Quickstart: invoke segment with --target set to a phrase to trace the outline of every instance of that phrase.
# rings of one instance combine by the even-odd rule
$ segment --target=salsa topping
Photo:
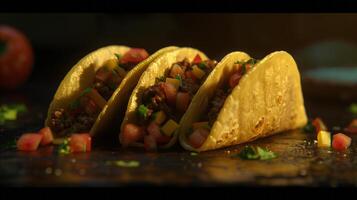
[[[178,127],[178,122],[187,109],[193,97],[212,69],[216,66],[217,62],[213,60],[202,60],[198,53],[191,62],[186,58],[179,62],[173,63],[170,68],[166,71],[164,76],[156,78],[155,84],[145,89],[142,96],[141,103],[136,110],[138,121],[137,119],[137,124],[128,124],[124,125],[122,136],[122,143],[125,145],[135,142],[144,142],[144,147],[148,150],[155,150],[158,145],[164,145],[169,142],[173,134]]]
[[[101,110],[103,109],[112,95],[126,75],[128,70],[129,70],[140,62],[148,57],[148,53],[143,49],[136,49],[131,49],[123,55],[115,54],[115,59],[107,60],[95,73],[95,77],[91,86],[83,90],[81,93],[68,107],[55,109],[51,114],[50,124],[50,128],[60,136],[66,136],[72,133],[81,132],[89,132]]]
[[[202,115],[200,123],[196,122],[192,124],[193,132],[188,136],[188,141],[191,146],[195,148],[199,148],[204,142],[208,136],[210,131],[210,127],[214,124],[218,116],[219,112],[223,106],[226,99],[229,95],[233,89],[239,82],[243,75],[247,73],[258,61],[258,60],[252,58],[245,62],[236,61],[235,66],[235,70],[230,76],[225,84],[222,88],[218,88],[215,92],[208,105],[205,113],[209,113],[206,115]]]

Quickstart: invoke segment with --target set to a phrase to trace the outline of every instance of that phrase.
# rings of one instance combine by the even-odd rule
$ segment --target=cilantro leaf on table
[[[251,146],[245,146],[242,151],[238,154],[232,156],[236,157],[240,157],[241,159],[248,160],[268,160],[273,159],[277,157],[277,154],[265,148],[262,148],[258,146],[257,147]]]

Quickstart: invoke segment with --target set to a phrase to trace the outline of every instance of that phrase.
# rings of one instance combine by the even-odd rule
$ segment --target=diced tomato
[[[185,77],[188,78],[192,79],[194,81],[198,80],[197,79],[195,75],[193,74],[192,70],[189,70],[185,72]]]
[[[147,130],[150,136],[152,136],[155,140],[157,144],[165,144],[169,142],[171,138],[171,137],[168,136],[161,133],[160,128],[155,122],[151,122],[147,128]]]
[[[326,126],[321,119],[321,118],[318,117],[316,118],[312,121],[313,126],[315,127],[316,133],[320,132],[321,131],[327,131],[327,127]]]
[[[112,74],[112,72],[108,69],[104,67],[101,67],[101,68],[97,70],[95,75],[95,79],[98,80],[105,82],[111,78]]]
[[[124,56],[120,58],[120,63],[138,63],[142,61],[148,57],[149,56],[148,52],[144,49],[138,48],[133,48],[131,49],[123,55]]]
[[[177,93],[176,102],[176,107],[177,111],[182,112],[180,113],[184,113],[187,109],[190,103],[190,96],[188,92],[179,92]]]
[[[191,146],[195,148],[198,148],[202,146],[202,145],[205,141],[209,134],[209,132],[208,130],[203,128],[198,128],[200,129],[197,129],[189,136],[188,141]]]
[[[147,136],[145,136],[144,139],[144,148],[148,151],[156,150],[157,149],[157,145],[155,140],[153,136],[149,135]]]
[[[34,133],[26,133],[22,135],[17,142],[17,146],[18,150],[23,151],[33,151],[37,150],[38,147],[43,137],[43,135],[42,134]]]
[[[40,133],[43,137],[40,144],[43,145],[45,145],[52,144],[54,137],[53,139],[53,135],[51,129],[49,127],[45,127],[43,128],[39,131],[39,135]]]
[[[194,64],[198,64],[202,62],[202,59],[198,53],[194,58],[192,62]]]
[[[95,102],[90,98],[86,96],[84,96],[80,98],[80,104],[82,109],[84,109],[85,113],[89,114],[89,115],[97,113],[99,109]]]
[[[144,135],[144,131],[143,128],[138,126],[134,124],[128,123],[129,124],[125,124],[123,129],[122,136],[122,145],[125,147],[132,143],[137,142],[143,139]]]
[[[162,86],[165,93],[165,95],[167,99],[167,103],[171,105],[175,105],[176,100],[177,90],[172,84],[166,83],[162,83],[161,86],[161,88]]]
[[[98,92],[96,89],[91,89],[91,90],[87,95],[93,102],[93,103],[101,109],[103,109],[105,106],[107,102]],[[92,103],[91,101],[90,103]]]
[[[341,133],[340,133],[333,135],[332,147],[336,150],[344,150],[348,148],[350,146],[351,142],[351,138]]]
[[[154,122],[151,122],[147,128],[148,134],[150,135],[156,140],[162,135],[160,131],[160,127]]]
[[[240,73],[235,73],[233,74],[232,74],[229,80],[229,84],[231,88],[233,88],[237,85],[238,85],[239,82],[242,76]]]
[[[174,64],[170,71],[170,77],[175,78],[176,78],[177,74],[178,75],[182,77],[184,76],[184,71],[179,65],[175,64],[175,66]]]
[[[80,133],[82,134],[72,134],[69,141],[70,151],[73,152],[90,152],[91,150],[91,137],[89,134],[85,133]]]

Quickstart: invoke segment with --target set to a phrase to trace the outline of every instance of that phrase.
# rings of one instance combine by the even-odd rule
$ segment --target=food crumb
[[[198,168],[200,168],[202,167],[202,163],[200,163],[202,162],[198,163],[197,167],[198,165]]]
[[[72,159],[71,162],[74,163],[76,162],[76,159]]]
[[[52,172],[52,168],[51,167],[47,167],[45,170],[46,175],[47,174],[51,174]]]
[[[314,144],[317,144],[317,140],[314,140]]]
[[[62,170],[60,169],[56,169],[55,171],[55,175],[58,176],[60,176],[62,174]]]

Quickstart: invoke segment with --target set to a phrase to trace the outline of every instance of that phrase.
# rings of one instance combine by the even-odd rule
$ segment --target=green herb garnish
[[[204,62],[200,62],[198,65],[199,68],[204,70],[205,69],[207,68],[206,64]]]
[[[357,103],[352,103],[349,108],[349,110],[353,115],[357,115]]]
[[[139,116],[140,117],[144,119],[147,119],[148,115],[148,113],[149,109],[144,105],[142,104],[138,107],[137,112]]]
[[[277,154],[267,149],[259,147],[249,146],[245,146],[241,152],[238,154],[232,156],[235,157],[240,157],[241,159],[250,160],[268,160],[273,159],[277,157]]]
[[[19,113],[27,112],[27,109],[25,105],[23,104],[12,104],[8,105],[4,104],[5,105],[0,106],[0,124],[4,124],[7,121],[13,121],[17,119],[18,112]]]
[[[193,156],[197,156],[199,154],[195,152],[191,152],[190,155]]]
[[[161,77],[156,77],[155,80],[156,83],[163,82],[165,81],[165,77],[163,76],[159,76]]]
[[[313,125],[311,120],[308,120],[307,124],[304,126],[303,131],[306,133],[314,133],[315,131],[315,127]]]
[[[114,54],[118,60],[120,60],[122,56],[121,55],[121,54],[116,53]]]
[[[63,143],[60,144],[58,148],[59,155],[60,154],[69,154],[70,152],[69,139],[67,138],[65,139],[64,139]]]
[[[176,79],[180,81],[180,87],[182,87],[182,78],[178,73],[175,78]]]

